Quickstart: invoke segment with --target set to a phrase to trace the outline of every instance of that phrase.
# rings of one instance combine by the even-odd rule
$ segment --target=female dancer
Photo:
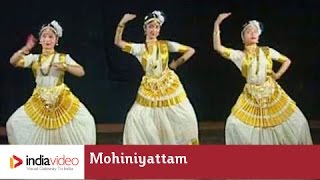
[[[188,99],[184,89],[177,75],[170,69],[175,69],[187,61],[195,52],[193,48],[175,42],[163,40],[158,40],[158,36],[161,28],[165,20],[162,12],[158,11],[154,11],[145,17],[143,26],[145,33],[145,43],[131,43],[127,42],[122,39],[122,33],[127,22],[132,20],[137,16],[132,14],[125,14],[118,25],[115,37],[115,44],[124,51],[133,55],[139,60],[145,72],[135,102],[127,115],[124,131],[123,140],[123,144],[198,144],[198,131],[196,115],[192,106]],[[169,52],[178,52],[183,53],[181,57],[171,62],[168,67],[169,56]]]
[[[218,16],[214,24],[213,37],[213,41],[214,49],[224,57],[231,60],[240,70],[247,82],[241,95],[232,109],[231,115],[227,119],[225,132],[226,144],[271,144],[275,145],[282,144],[312,144],[312,141],[308,124],[306,119],[295,103],[285,92],[276,81],[286,72],[291,62],[288,58],[272,48],[268,47],[262,47],[258,46],[259,38],[262,32],[262,25],[257,21],[253,20],[244,25],[241,35],[244,45],[244,50],[234,50],[221,45],[219,26],[224,19],[231,15],[231,13],[223,13]],[[273,60],[282,63],[281,67],[275,74],[272,69]]]
[[[42,50],[42,54],[28,54],[35,45],[36,41],[34,37],[30,36],[25,46],[11,56],[10,62],[14,67],[32,68],[35,77],[36,85],[32,95],[26,103],[14,112],[7,122],[7,128],[8,140],[10,144],[96,144],[96,131],[94,119],[88,110],[70,90],[64,82],[64,74],[68,73],[81,78],[85,73],[83,67],[73,60],[70,55],[61,53],[55,51],[55,46],[58,45],[58,41],[62,36],[62,27],[55,21],[41,27],[39,34]]]

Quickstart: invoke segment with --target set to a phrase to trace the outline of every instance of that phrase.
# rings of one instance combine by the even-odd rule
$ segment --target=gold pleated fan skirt
[[[232,109],[232,115],[244,123],[251,126],[264,128],[277,126],[289,119],[292,114],[297,110],[296,104],[272,78],[268,78],[268,79],[264,84],[260,85],[246,84],[242,93],[239,97],[235,105]]]
[[[183,88],[178,76],[171,70],[166,70],[164,74],[161,77],[157,78],[149,76],[144,76],[141,83],[136,100],[136,102],[144,106],[151,107],[166,107],[178,104],[180,103],[187,98],[187,96]]]
[[[61,85],[51,88],[35,87],[33,94],[29,99],[24,106],[25,111],[34,123],[43,128],[48,129],[56,129],[61,127],[73,120],[80,107],[80,102],[78,98],[74,96],[70,90],[65,84],[61,84]]]

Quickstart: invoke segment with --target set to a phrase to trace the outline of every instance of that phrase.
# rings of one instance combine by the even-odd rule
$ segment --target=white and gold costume
[[[280,62],[284,62],[287,58],[272,48],[266,47],[257,47],[256,53],[250,54],[245,51],[242,51],[226,48],[222,55],[226,58],[231,60],[241,71],[247,82],[242,93],[234,106],[230,115],[227,120],[225,136],[226,140],[226,144],[266,144],[279,145],[283,144],[290,145],[295,145],[312,144],[309,126],[305,117],[295,103],[271,76],[273,63],[273,60]]]
[[[26,68],[32,68],[36,81],[36,87],[34,90],[32,95],[26,103],[15,111],[9,119],[7,123],[7,130],[8,140],[10,144],[96,144],[96,131],[94,119],[90,113],[86,108],[64,83],[64,72],[52,67],[52,63],[64,63],[75,66],[79,65],[68,55],[55,52],[46,56],[42,54],[30,54],[22,57],[18,62],[18,66]]]
[[[128,43],[123,50],[135,56],[141,64],[145,72],[135,102],[128,113],[125,124],[123,139],[123,144],[198,144],[198,128],[196,116],[193,108],[187,97],[186,93],[177,75],[173,71],[168,68],[169,52],[186,52],[187,48],[179,43],[168,41],[158,41],[149,47],[145,44]]]

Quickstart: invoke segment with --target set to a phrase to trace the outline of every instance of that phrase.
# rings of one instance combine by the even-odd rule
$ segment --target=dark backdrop
[[[64,30],[64,35],[59,44],[58,51],[68,53],[86,68],[86,76],[81,79],[67,75],[65,80],[72,90],[90,110],[98,123],[123,123],[127,113],[133,103],[143,72],[137,60],[133,57],[122,52],[113,45],[113,38],[117,24],[125,12],[136,13],[138,18],[126,25],[123,39],[139,42],[144,40],[142,25],[144,15],[156,9],[166,12],[167,20],[162,28],[160,38],[172,40],[195,47],[196,53],[189,62],[179,68],[177,72],[196,111],[199,121],[214,121],[225,120],[237,98],[241,92],[244,84],[241,74],[232,63],[224,60],[212,49],[212,29],[215,18],[221,12],[233,12],[232,16],[223,23],[221,30],[223,43],[227,46],[242,49],[240,34],[243,24],[250,19],[256,19],[263,22],[265,30],[261,37],[260,44],[272,47],[291,58],[293,63],[285,75],[279,82],[286,91],[295,101],[309,119],[320,120],[320,115],[318,104],[320,100],[319,63],[318,53],[320,49],[319,36],[319,9],[320,1],[314,0],[274,1],[264,0],[221,1],[213,0],[170,0],[157,1],[135,0],[111,0],[69,1],[65,0],[45,1],[36,0],[24,1],[13,0],[2,3],[0,9],[1,31],[0,56],[0,99],[0,121],[4,124],[10,115],[29,98],[35,85],[31,71],[27,69],[15,69],[9,63],[10,56],[18,49],[22,47],[28,34],[32,33],[37,35],[42,24],[47,23],[54,19],[60,22]],[[36,47],[33,52],[38,53],[40,49]],[[177,57],[173,54],[171,58]]]

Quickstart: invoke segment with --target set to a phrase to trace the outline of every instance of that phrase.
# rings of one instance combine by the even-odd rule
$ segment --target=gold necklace
[[[159,58],[159,53],[160,49],[159,51],[160,47],[159,49],[158,45],[159,47],[158,42],[156,42],[156,58],[152,60],[154,61],[150,63],[152,64],[151,65],[153,69],[156,69],[157,67],[157,62]],[[145,47],[149,55],[150,58],[152,55],[149,50],[147,42],[145,43]],[[153,49],[154,45],[152,45],[152,47]]]
[[[38,60],[39,65],[41,74],[44,76],[48,76],[51,70],[52,65],[55,58],[56,53],[55,51],[50,61],[50,64],[48,68],[48,71],[46,72],[43,71],[41,61],[42,63],[42,60],[45,55],[41,54]]]
[[[260,63],[259,58],[259,47],[256,47],[254,51],[252,52],[248,51],[250,50],[245,50],[247,58],[250,59],[250,63],[252,63],[252,61],[255,57],[257,62],[257,63],[256,67],[257,66],[255,74],[257,75],[259,71],[259,67]]]

